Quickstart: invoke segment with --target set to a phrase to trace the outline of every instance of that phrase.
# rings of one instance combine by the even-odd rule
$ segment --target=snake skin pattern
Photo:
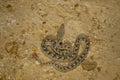
[[[46,65],[51,65],[57,70],[61,72],[66,72],[70,71],[74,69],[78,66],[79,66],[82,61],[83,63],[83,61],[86,57],[87,56],[90,45],[90,40],[89,42],[88,36],[87,36],[84,34],[82,34],[78,35],[73,46],[72,45],[70,42],[66,42],[64,41],[63,43],[63,37],[65,32],[64,25],[63,23],[58,30],[58,31],[56,36],[50,35],[48,35],[42,40],[41,47],[42,50],[45,55],[46,56],[52,60],[50,62],[42,63]],[[83,47],[81,52],[80,53],[79,55],[80,47],[81,46]]]

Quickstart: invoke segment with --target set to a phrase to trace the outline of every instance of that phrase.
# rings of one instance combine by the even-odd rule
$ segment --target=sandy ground
[[[120,24],[120,0],[0,0],[0,80],[120,80]],[[61,24],[65,24],[65,31],[64,40],[69,40],[72,44],[76,38],[76,36],[82,33],[88,35],[90,39],[91,47],[89,51],[89,53],[85,61],[87,61],[83,64],[83,68],[81,65],[79,66],[75,69],[66,73],[63,73],[56,70],[51,66],[41,66],[39,62],[37,61],[35,56],[32,55],[37,54],[42,61],[45,62],[48,60],[41,50],[40,45],[42,40],[47,34],[56,35],[56,33]]]

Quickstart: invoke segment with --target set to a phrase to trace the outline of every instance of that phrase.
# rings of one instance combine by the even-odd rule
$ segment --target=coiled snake
[[[41,46],[41,48],[43,52],[47,57],[51,59],[51,61],[43,64],[51,65],[57,70],[63,72],[67,72],[74,69],[78,66],[79,66],[82,61],[83,63],[83,61],[86,57],[87,56],[90,45],[90,40],[89,42],[88,36],[87,36],[83,34],[78,35],[73,46],[72,45],[70,42],[65,42],[61,41],[63,40],[63,37],[65,32],[64,25],[62,24],[59,29],[56,36],[51,35],[47,35],[42,41]],[[79,53],[79,49],[82,44],[83,48],[80,54],[77,53]],[[66,62],[68,64],[65,64]],[[63,62],[64,64],[62,64]]]

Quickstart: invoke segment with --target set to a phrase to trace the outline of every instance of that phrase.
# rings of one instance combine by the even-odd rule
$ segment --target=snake
[[[55,36],[53,35],[48,35],[45,37],[43,39],[41,43],[41,48],[43,52],[46,57],[50,58],[51,61],[44,63],[43,64],[47,65],[51,65],[57,70],[61,72],[66,72],[70,71],[74,69],[78,66],[84,61],[87,56],[90,46],[90,41],[87,35],[83,34],[79,34],[75,40],[74,45],[68,41],[63,41],[63,38],[65,33],[65,29],[64,24],[61,24],[60,28],[58,30],[56,35]],[[83,47],[81,53],[80,50],[80,46],[82,46]]]

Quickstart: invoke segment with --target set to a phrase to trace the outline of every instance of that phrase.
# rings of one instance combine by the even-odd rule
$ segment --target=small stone
[[[46,24],[46,22],[44,21],[41,23]]]
[[[47,69],[43,69],[44,72],[47,73],[50,71]]]
[[[81,64],[83,69],[88,71],[93,70],[97,67],[97,63],[94,61],[86,61],[88,60],[85,61]]]
[[[15,20],[11,20],[11,23],[15,23],[17,21]]]
[[[37,61],[35,61],[35,64],[39,65],[40,63]]]

